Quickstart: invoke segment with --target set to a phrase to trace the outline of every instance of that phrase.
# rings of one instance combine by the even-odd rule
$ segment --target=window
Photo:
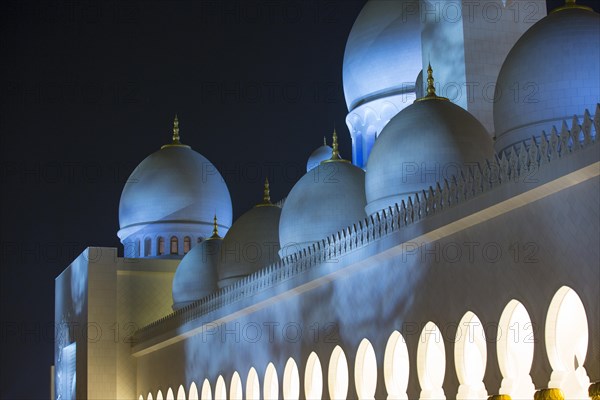
[[[473,312],[468,311],[461,320],[457,328],[454,351],[455,357],[455,366],[460,385],[457,396],[457,400],[466,399],[488,399],[487,391],[483,382],[487,360],[487,352],[485,335],[482,324],[478,317]]]
[[[151,240],[150,238],[146,238],[144,241],[144,256],[147,257],[151,256]]]
[[[359,399],[374,399],[377,381],[377,366],[375,352],[369,340],[363,339],[360,344],[357,353],[355,364],[355,382],[357,394]]]
[[[400,398],[407,398],[407,390],[409,375],[409,358],[407,346],[403,337],[398,331],[394,331],[388,340],[385,351],[384,360],[384,378],[389,398],[399,399]]]
[[[563,286],[557,291],[552,300],[548,312],[545,329],[546,347],[549,360],[553,370],[548,387],[556,387],[561,389],[567,399],[586,398],[590,382],[587,372],[584,367],[588,346],[588,322],[586,312],[583,304],[576,292],[567,286]]]
[[[195,383],[196,382],[192,382],[190,386],[188,397],[188,400],[199,400],[198,391],[197,387]]]
[[[260,400],[260,385],[258,377],[256,370],[252,367],[249,372],[246,383],[246,400]]]
[[[273,364],[269,363],[266,369],[264,380],[264,389],[263,387],[264,400],[279,400],[279,389],[278,378],[276,370]]]
[[[185,236],[187,237],[184,237],[184,254],[187,254],[191,249],[191,239],[189,236]]]
[[[287,362],[284,370],[283,383],[283,396],[284,400],[298,400],[299,398],[300,387],[299,372],[297,365],[293,358],[290,357]]]
[[[339,400],[347,398],[349,381],[348,363],[344,352],[340,346],[336,346],[333,351],[330,359],[328,373],[328,387],[331,400]]]
[[[165,253],[165,247],[164,238],[160,237],[158,239],[158,250],[157,254],[160,255],[164,255]]]
[[[313,400],[322,399],[323,383],[323,377],[321,364],[319,359],[316,353],[312,352],[309,356],[306,364],[305,375],[305,394],[307,400]]]
[[[170,254],[174,255],[177,254],[178,254],[178,241],[177,237],[173,236],[172,236],[170,240]]]
[[[425,326],[420,335],[417,351],[417,373],[421,388],[420,399],[445,399],[445,394],[442,388],[445,374],[446,362],[444,345],[442,335],[437,325],[430,321]]]
[[[497,346],[498,360],[501,373],[503,377],[500,393],[507,394],[514,398],[534,398],[535,388],[529,374],[533,362],[534,346],[533,329],[529,315],[524,306],[518,300],[511,300],[505,308],[501,316],[498,329]]]
[[[230,400],[242,400],[243,398],[243,391],[242,384],[240,376],[238,372],[234,372],[234,373],[231,380],[230,389]]]
[[[212,391],[210,383],[208,379],[204,379],[201,391],[201,400],[212,400]]]
[[[227,400],[226,391],[226,387],[224,379],[222,376],[219,376],[216,383],[215,388],[215,394],[214,399],[217,400]]]

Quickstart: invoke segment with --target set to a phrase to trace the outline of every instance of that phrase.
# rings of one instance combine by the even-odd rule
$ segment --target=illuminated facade
[[[514,399],[555,398],[581,399],[599,391],[600,371],[600,144],[600,15],[571,2],[547,16],[534,13],[530,22],[502,17],[482,36],[486,20],[465,15],[466,2],[402,2],[370,1],[357,20],[344,59],[344,82],[353,146],[353,164],[340,156],[335,132],[331,148],[325,144],[308,159],[307,171],[282,202],[272,204],[266,181],[262,201],[232,224],[231,197],[218,171],[207,159],[181,142],[176,119],[172,141],[144,160],[132,173],[122,193],[119,214],[125,257],[118,257],[116,248],[87,248],[56,280],[55,395],[61,399],[386,399],[485,399],[491,395],[507,395]],[[481,92],[466,104],[441,90],[445,82],[495,81],[496,100],[487,104]],[[400,81],[385,81],[395,70],[388,64],[399,58],[408,65],[399,72],[425,76],[411,87],[412,98],[391,108]],[[535,102],[502,98],[499,94],[514,83],[537,82]],[[448,8],[447,3],[461,7],[461,24],[450,25],[448,15],[435,19],[434,11]],[[388,109],[372,124],[354,118],[379,104]],[[508,13],[514,2],[491,0],[487,2]],[[445,52],[438,48],[440,35],[448,39]],[[492,55],[486,68],[481,45]],[[547,58],[565,51],[571,56]],[[379,80],[370,82],[370,69]]]

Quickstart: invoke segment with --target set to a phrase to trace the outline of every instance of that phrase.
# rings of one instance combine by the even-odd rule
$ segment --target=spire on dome
[[[324,135],[323,140],[323,145],[326,146],[327,146],[326,138]]]
[[[428,78],[427,76],[427,91],[426,89],[427,94],[423,97],[415,100],[415,102],[434,99],[448,101],[448,99],[444,97],[437,96],[435,89],[433,73],[432,66],[431,68],[430,62],[427,69]]]
[[[260,203],[256,205],[259,206],[271,206],[273,205],[271,201],[270,194],[270,185],[267,177],[265,179],[263,191],[263,201]]]
[[[330,159],[322,161],[321,163],[334,162],[349,162],[349,161],[342,158],[339,153],[338,139],[336,130],[334,127],[332,138],[332,154]]]
[[[554,9],[550,12],[552,13],[565,10],[572,9],[580,9],[588,11],[592,11],[594,10],[590,7],[585,6],[576,4],[576,0],[565,0],[565,4],[562,6]]]
[[[167,147],[174,146],[178,146],[185,147],[189,148],[189,146],[182,144],[180,140],[179,129],[179,122],[177,114],[176,113],[174,118],[173,125],[173,129],[172,142],[169,144],[162,146],[161,149]]]
[[[213,220],[213,229],[212,236],[206,239],[208,240],[217,239],[221,239],[218,232],[218,228],[217,217],[215,213]]]

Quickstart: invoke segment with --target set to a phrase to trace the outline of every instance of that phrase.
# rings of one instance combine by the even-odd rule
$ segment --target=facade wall
[[[337,344],[344,350],[349,366],[349,398],[357,398],[355,361],[365,357],[357,350],[365,337],[373,345],[377,369],[375,398],[386,398],[384,355],[390,335],[397,329],[406,340],[409,361],[408,398],[426,397],[422,390],[423,347],[421,333],[430,320],[440,328],[440,335],[432,337],[443,341],[445,358],[443,389],[447,398],[454,398],[459,390],[459,378],[455,364],[456,337],[461,319],[469,310],[478,317],[486,334],[485,349],[487,356],[483,381],[488,394],[499,393],[503,375],[499,362],[498,344],[507,330],[511,341],[532,343],[533,357],[530,379],[535,388],[548,388],[552,370],[547,353],[546,320],[553,297],[561,287],[568,286],[579,296],[586,312],[589,334],[585,367],[587,376],[594,382],[600,379],[598,338],[600,334],[600,295],[597,284],[600,280],[598,210],[600,182],[598,176],[496,216],[482,215],[480,223],[444,236],[416,235],[404,244],[382,252],[374,242],[367,250],[371,256],[304,286],[292,288],[260,306],[226,310],[227,317],[214,321],[207,317],[205,330],[160,349],[145,353],[138,358],[137,395],[156,394],[158,390],[165,394],[170,386],[175,391],[181,384],[188,390],[193,381],[200,391],[204,378],[209,380],[213,389],[219,375],[223,375],[228,389],[233,373],[238,371],[244,386],[251,367],[255,367],[262,387],[268,362],[272,362],[279,377],[279,398],[283,393],[283,372],[288,358],[292,357],[299,367],[301,398],[306,394],[304,386],[305,368],[311,352],[317,352],[323,371],[323,393],[327,399],[329,358]],[[531,320],[531,328],[515,325],[498,330],[502,313],[514,299],[523,305]],[[324,265],[320,268],[335,270],[335,266]],[[430,388],[430,395],[435,396],[435,388]]]

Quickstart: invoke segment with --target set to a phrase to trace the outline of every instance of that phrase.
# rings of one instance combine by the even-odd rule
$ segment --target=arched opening
[[[231,380],[230,387],[230,400],[243,400],[243,391],[242,382],[240,376],[236,370],[233,375]]]
[[[165,253],[165,245],[163,236],[158,238],[157,251],[158,256],[166,254]]]
[[[183,386],[184,385],[180,385],[177,392],[177,396],[176,400],[186,400],[185,391],[185,390]]]
[[[151,239],[149,238],[145,238],[144,243],[144,256],[147,257],[151,256]]]
[[[563,392],[566,399],[576,399],[587,398],[590,381],[584,366],[588,347],[588,326],[587,315],[583,304],[576,292],[567,286],[563,286],[557,291],[552,300],[548,312],[545,329],[546,349],[552,369],[551,377],[548,387],[560,388]]]
[[[407,346],[403,337],[398,331],[394,331],[388,340],[385,351],[384,362],[384,378],[389,400],[401,400],[407,399],[407,390],[409,375],[409,358]]]
[[[505,308],[499,322],[497,342],[497,349],[499,366],[503,378],[499,394],[507,394],[514,398],[534,398],[535,388],[529,373],[533,362],[534,342],[533,327],[528,313],[524,306],[517,300],[511,300]]]
[[[136,246],[135,251],[136,257],[140,257],[141,253],[141,243],[140,239],[137,239],[136,242]]]
[[[422,330],[419,340],[417,351],[417,373],[421,388],[420,399],[446,399],[443,387],[446,365],[445,348],[442,335],[437,325],[429,321]]]
[[[279,400],[279,389],[278,378],[276,370],[273,364],[269,363],[267,367],[265,372],[263,394],[264,392],[264,400]]]
[[[198,390],[196,385],[193,381],[190,385],[190,387],[188,395],[188,400],[199,400]]]
[[[201,391],[201,400],[212,400],[212,391],[210,383],[208,379],[204,379]]]
[[[173,392],[172,388],[168,388],[167,394],[165,400],[175,400],[174,396],[174,392]]]
[[[377,366],[375,352],[371,343],[367,339],[363,339],[360,344],[357,352],[355,364],[355,382],[357,394],[359,399],[374,399],[377,381]]]
[[[184,254],[187,254],[191,249],[191,239],[189,236],[185,236],[184,239]]]
[[[284,400],[299,400],[300,384],[299,375],[299,371],[297,365],[294,360],[290,357],[287,362],[284,370],[283,383],[283,396]]]
[[[258,375],[256,370],[252,367],[249,372],[246,382],[246,400],[260,400],[260,385]]]
[[[339,400],[347,398],[349,382],[349,373],[347,359],[344,352],[340,346],[336,346],[333,351],[330,359],[328,371],[328,387],[331,400]]]
[[[147,398],[147,400],[153,400],[153,397],[151,393],[148,393]]]
[[[217,379],[215,386],[215,393],[214,400],[227,400],[226,391],[226,385],[223,377],[220,375]]]
[[[156,400],[164,400],[163,395],[161,390],[158,390],[156,397]]]
[[[170,239],[170,254],[174,255],[178,254],[178,238],[174,236],[173,235]]]
[[[322,399],[323,387],[323,375],[320,361],[316,353],[312,352],[309,356],[306,363],[304,384],[305,390],[305,395],[307,400],[317,400]]]
[[[487,360],[487,352],[485,335],[482,324],[478,317],[473,312],[469,311],[463,317],[460,322],[456,333],[454,353],[455,357],[455,366],[460,385],[457,396],[457,400],[485,399],[489,398],[483,381]]]
[[[144,400],[143,395],[140,395],[138,398],[138,400]]]

